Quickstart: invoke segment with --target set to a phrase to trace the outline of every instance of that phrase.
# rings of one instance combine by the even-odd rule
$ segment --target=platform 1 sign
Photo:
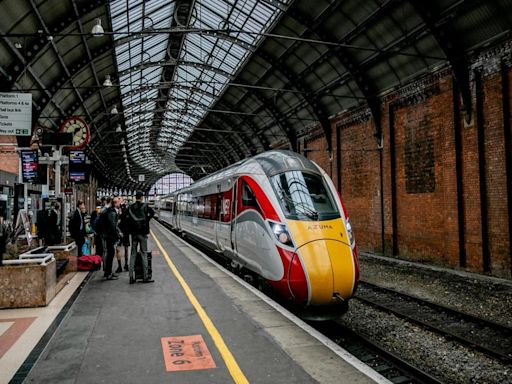
[[[31,136],[32,116],[32,93],[0,93],[0,135]]]
[[[213,368],[217,367],[201,335],[193,335],[191,336],[165,337],[161,339],[165,364],[167,371],[177,371],[200,370]]]

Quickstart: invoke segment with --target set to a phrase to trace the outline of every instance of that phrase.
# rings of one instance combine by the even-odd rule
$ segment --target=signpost
[[[31,136],[32,114],[32,93],[12,93],[0,93],[0,135]]]

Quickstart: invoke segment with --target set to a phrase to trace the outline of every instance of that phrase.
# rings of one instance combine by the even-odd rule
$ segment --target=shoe
[[[118,276],[114,274],[109,275],[107,278],[106,276],[106,280],[117,280],[118,278]]]
[[[124,271],[127,271],[125,272],[129,271],[129,268],[127,264],[125,264],[124,267]]]
[[[136,281],[135,278],[131,277],[129,279],[129,284],[135,284]]]
[[[116,269],[115,273],[121,273],[122,272],[122,268],[120,264],[119,265],[117,269]]]
[[[146,278],[148,279],[145,279],[141,282],[146,283],[152,283],[155,281],[152,279]]]

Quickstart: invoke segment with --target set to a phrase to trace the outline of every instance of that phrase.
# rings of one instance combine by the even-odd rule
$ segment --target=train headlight
[[[351,248],[354,245],[355,241],[355,239],[352,227],[348,218],[347,217],[345,224],[347,234],[350,244]]]
[[[277,223],[272,223],[272,229],[278,241],[283,244],[289,246],[293,247],[293,243],[291,239],[291,237],[287,229],[286,225]]]

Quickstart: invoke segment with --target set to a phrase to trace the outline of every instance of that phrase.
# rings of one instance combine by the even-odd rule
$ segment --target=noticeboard
[[[38,154],[37,150],[22,150],[20,152],[22,168],[22,181],[25,183],[32,183],[37,182],[38,178]]]
[[[71,150],[69,153],[69,177],[70,181],[77,183],[85,183],[87,180],[87,168],[85,158],[85,152],[81,150]]]
[[[0,135],[31,136],[32,114],[32,93],[26,93],[0,92]]]

